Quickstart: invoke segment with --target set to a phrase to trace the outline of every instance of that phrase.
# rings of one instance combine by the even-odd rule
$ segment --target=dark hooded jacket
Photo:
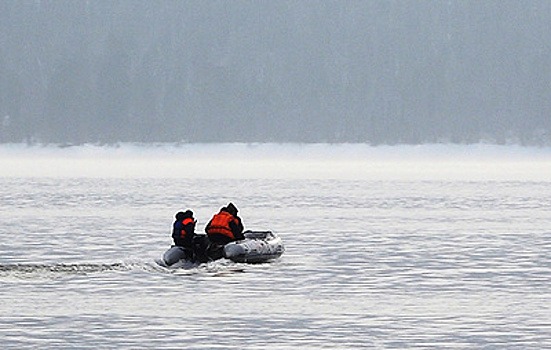
[[[176,214],[176,220],[173,225],[173,229],[172,236],[175,245],[187,248],[192,248],[192,242],[195,235],[195,228],[196,222],[193,217],[193,213],[189,210],[185,212],[180,212]]]

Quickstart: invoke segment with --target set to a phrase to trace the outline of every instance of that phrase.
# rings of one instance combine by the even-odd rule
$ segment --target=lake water
[[[66,154],[50,151],[36,159],[36,149],[23,154],[4,149],[0,178],[0,346],[5,349],[176,349],[476,349],[551,349],[551,169],[547,155],[526,160],[524,168],[506,161],[500,165],[519,171],[494,177],[463,158],[439,172],[441,159],[428,168],[431,159],[423,159],[424,170],[411,170],[422,161],[416,158],[405,163],[382,154],[379,159],[387,167],[380,173],[367,166],[351,176],[351,171],[366,161],[356,160],[346,166],[333,160],[315,160],[318,167],[293,159],[294,165],[281,163],[281,153],[266,167],[285,168],[278,176],[260,176],[256,164],[239,160],[250,167],[248,172],[233,171],[230,175],[171,173],[165,159],[139,157],[142,175],[124,176],[122,169],[113,169],[113,164],[136,164],[137,160],[125,154],[114,157]],[[165,269],[154,263],[171,244],[170,231],[175,212],[190,207],[196,215],[200,232],[214,212],[231,200],[238,206],[246,229],[272,230],[282,237],[287,251],[279,260],[265,264],[239,264],[223,261],[179,269]],[[80,171],[55,173],[60,164]],[[185,164],[185,156],[178,153],[176,161]],[[335,168],[347,171],[335,177]],[[514,162],[525,160],[521,154]]]

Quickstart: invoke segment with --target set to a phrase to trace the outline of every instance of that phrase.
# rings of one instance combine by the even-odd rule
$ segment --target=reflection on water
[[[549,306],[551,278],[550,187],[548,182],[467,181],[247,180],[87,179],[0,179],[0,277],[2,302],[0,306],[0,337],[4,348],[130,348],[257,349],[458,348],[506,348],[539,349],[551,347]],[[282,237],[287,251],[281,258],[269,264],[238,264],[224,260],[202,265],[189,265],[167,269],[154,263],[170,245],[170,228],[175,211],[191,207],[199,220],[197,228],[201,232],[210,216],[230,200],[237,204],[247,229],[273,230]]]

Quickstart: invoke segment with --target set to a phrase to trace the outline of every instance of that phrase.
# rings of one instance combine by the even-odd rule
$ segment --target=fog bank
[[[64,178],[75,177],[138,178],[156,177],[161,178],[229,179],[315,179],[384,180],[442,180],[551,181],[551,148],[538,148],[481,144],[468,145],[374,146],[356,144],[197,144],[163,144],[149,145],[124,143],[114,147],[87,145],[71,147],[43,146],[29,146],[22,144],[7,144],[0,146],[0,176],[17,178],[48,177]]]

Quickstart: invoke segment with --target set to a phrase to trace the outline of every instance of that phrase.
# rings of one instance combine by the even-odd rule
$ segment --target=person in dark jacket
[[[193,212],[190,210],[183,212],[179,212],[175,215],[176,220],[173,225],[172,237],[176,246],[184,247],[187,250],[191,250],[193,245],[192,246],[193,239],[195,236],[195,231],[196,221],[193,217]]]
[[[226,207],[221,208],[219,212],[213,216],[205,228],[205,231],[210,241],[219,245],[224,245],[233,241],[244,239],[243,231],[244,229],[241,218],[237,215],[239,211],[231,201]]]

